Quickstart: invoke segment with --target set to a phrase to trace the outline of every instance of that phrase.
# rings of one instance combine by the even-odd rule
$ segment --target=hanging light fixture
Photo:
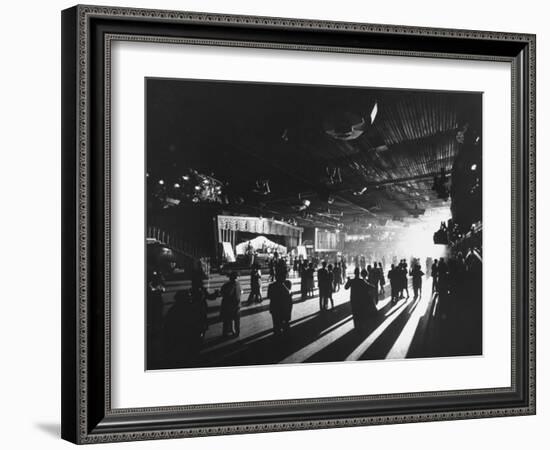
[[[323,123],[325,133],[334,139],[347,141],[356,139],[364,133],[366,125],[364,118],[353,113],[348,112],[344,112],[335,115],[327,120]]]
[[[255,183],[255,187],[253,191],[261,195],[267,195],[271,192],[269,184],[269,180],[265,179],[261,179],[263,180],[257,180]]]

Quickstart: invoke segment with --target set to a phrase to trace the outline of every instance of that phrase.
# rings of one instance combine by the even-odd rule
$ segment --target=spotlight
[[[335,139],[347,141],[356,139],[364,133],[366,126],[364,118],[353,113],[346,112],[344,113],[337,114],[325,120],[323,125],[325,133]]]
[[[377,103],[375,103],[372,110],[370,114],[371,124],[372,125],[376,117],[378,111],[378,107]]]
[[[174,188],[179,189],[181,187],[179,183],[175,183],[174,186]]]
[[[303,200],[303,204],[305,207],[309,207],[311,205],[311,201],[307,199],[305,199]]]
[[[477,167],[477,164],[472,164],[470,169],[472,170],[470,171],[476,171]]]
[[[161,179],[157,182],[161,185],[164,185],[164,180]]]

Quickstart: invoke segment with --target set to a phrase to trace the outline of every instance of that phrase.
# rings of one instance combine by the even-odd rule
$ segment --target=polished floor
[[[219,315],[220,299],[209,301],[208,328],[199,358],[187,367],[233,366],[290,363],[348,361],[474,355],[481,355],[481,320],[471,320],[472,312],[467,309],[454,313],[452,317],[444,317],[439,312],[438,295],[431,295],[431,278],[424,279],[422,295],[414,299],[412,289],[409,285],[410,296],[392,304],[389,297],[381,298],[378,304],[379,314],[369,325],[366,332],[360,333],[354,329],[349,300],[349,291],[343,289],[333,294],[335,308],[320,312],[318,296],[302,301],[299,292],[299,278],[291,277],[294,302],[290,330],[282,337],[273,335],[271,315],[268,310],[268,298],[259,304],[241,306],[241,331],[238,337],[222,337],[222,326]],[[188,287],[188,282],[167,282],[167,292],[163,295],[164,311],[168,311],[173,301],[174,291]],[[228,279],[215,275],[205,284],[210,291],[218,288]],[[243,289],[243,302],[247,300],[249,289],[248,277],[242,277],[240,281]],[[268,281],[264,275],[263,292],[265,297]]]

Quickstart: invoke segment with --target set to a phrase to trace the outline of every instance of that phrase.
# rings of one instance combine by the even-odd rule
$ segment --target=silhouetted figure
[[[400,294],[400,298],[404,298],[404,291],[406,291],[407,295],[407,300],[410,296],[409,291],[408,292],[407,268],[407,264],[405,259],[402,259],[399,266],[398,265],[399,272]]]
[[[383,298],[385,295],[385,286],[386,282],[384,274],[384,270],[382,262],[379,262],[379,268],[378,266],[379,272],[379,279],[380,289],[379,293]]]
[[[321,267],[317,272],[317,277],[319,293],[319,306],[320,310],[325,310],[327,307],[327,302],[329,295],[329,291],[331,288],[329,280],[329,276],[327,268],[326,269],[327,265],[326,261],[322,261]]]
[[[373,271],[371,265],[367,265],[366,270],[367,274],[366,279],[370,282],[372,283],[373,281],[374,272]]]
[[[413,287],[414,297],[417,298],[422,295],[422,277],[424,276],[424,272],[421,269],[420,265],[416,264],[411,270],[410,273],[412,280]]]
[[[230,335],[239,336],[240,332],[240,309],[241,293],[242,293],[240,284],[237,280],[237,272],[232,272],[229,276],[229,281],[222,285],[221,290],[222,301],[221,304],[220,313],[223,325],[223,336],[226,337]]]
[[[208,328],[207,313],[208,306],[207,303],[208,300],[214,300],[219,297],[220,293],[218,289],[210,294],[204,286],[204,282],[206,275],[201,267],[200,271],[193,272],[192,277],[192,285],[191,292],[195,300],[199,302],[201,306],[201,313],[200,322],[203,329],[202,336],[203,336]]]
[[[398,270],[395,266],[395,264],[391,264],[391,267],[388,273],[388,280],[390,281],[391,297],[391,302],[394,303],[398,300],[399,294],[400,279],[400,275]]]
[[[247,302],[248,304],[257,303],[262,303],[262,296],[261,292],[262,286],[262,276],[261,271],[258,265],[254,264],[251,271],[250,280],[251,290]]]
[[[269,273],[270,281],[272,282],[275,278],[276,267],[278,262],[278,252],[274,252],[273,256],[269,261],[268,265],[269,269]]]
[[[426,257],[426,266],[425,264],[426,270],[426,278],[429,278],[431,274],[431,269],[433,261],[431,257]]]
[[[360,272],[360,276],[363,281],[367,282],[368,276],[368,270],[366,269],[362,269]]]
[[[342,268],[341,263],[337,262],[333,270],[333,292],[339,292],[342,282]]]
[[[162,352],[168,367],[192,365],[196,361],[201,348],[205,332],[207,328],[207,300],[212,300],[218,297],[218,290],[211,294],[204,288],[202,277],[193,277],[192,282],[192,288],[188,290],[183,290],[176,292],[174,305],[168,311],[165,318],[162,336]]]
[[[374,305],[373,286],[368,284],[365,279],[360,277],[360,269],[357,267],[354,271],[355,278],[348,278],[344,287],[346,290],[350,288],[350,301],[355,330],[362,333],[366,331],[370,319],[376,315],[377,309],[375,305]],[[362,274],[366,277],[366,270],[363,270]]]
[[[302,300],[306,300],[308,295],[308,276],[307,271],[308,265],[308,261],[307,259],[303,261],[302,261],[299,267],[300,285],[301,298]]]
[[[374,286],[375,290],[375,303],[377,304],[379,300],[378,293],[378,288],[380,280],[380,273],[377,262],[374,262],[374,265],[369,273],[368,282]]]
[[[341,284],[343,284],[346,282],[347,276],[347,263],[345,258],[343,258],[341,264]]]
[[[275,260],[275,265],[274,270],[275,274],[275,278],[279,275],[284,276],[285,280],[287,278],[288,272],[288,267],[285,259],[280,257],[279,256],[277,252],[275,252],[276,257]]]
[[[449,286],[449,277],[448,266],[444,258],[440,258],[438,265],[438,287],[441,294],[447,294]]]
[[[354,324],[356,331],[361,329],[362,312],[361,308],[362,300],[366,295],[366,289],[364,280],[360,278],[360,270],[357,266],[354,271],[354,278],[352,279],[348,277],[347,281],[344,287],[346,290],[350,288],[350,302]]]
[[[447,316],[448,311],[449,289],[449,274],[448,267],[444,259],[440,258],[438,265],[438,289],[440,309],[443,317]]]
[[[315,271],[314,266],[312,262],[310,262],[306,270],[307,293],[308,297],[310,297],[314,295],[314,291],[315,287],[314,278]]]
[[[330,301],[331,305],[331,309],[334,309],[333,291],[334,281],[334,275],[332,263],[327,266],[327,299]],[[328,302],[325,301],[325,309],[329,308],[328,307]]]
[[[291,317],[292,305],[292,297],[287,283],[282,274],[279,274],[275,281],[268,286],[268,291],[267,295],[270,300],[269,309],[272,316],[274,335],[279,336],[288,330]]]
[[[160,332],[162,324],[162,310],[163,306],[162,295],[165,290],[163,279],[161,275],[158,271],[152,271],[149,276],[149,281],[147,285],[147,327],[148,339],[152,339],[154,337]]]
[[[432,286],[432,294],[436,292],[438,292],[438,288],[439,272],[438,262],[437,258],[434,258],[431,268]]]

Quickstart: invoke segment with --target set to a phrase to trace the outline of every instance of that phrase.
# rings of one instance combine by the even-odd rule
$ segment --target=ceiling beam
[[[439,133],[415,139],[410,139],[394,144],[388,145],[388,150],[383,151],[394,151],[400,148],[404,148],[409,146],[430,145],[437,145],[444,138],[454,138],[458,129],[450,129]],[[353,141],[345,141],[344,144],[347,144],[347,148],[351,147],[356,151],[348,153],[344,155],[322,160],[323,163],[336,165],[341,162],[345,163],[354,162],[356,158],[360,157],[369,152],[376,151],[377,147],[369,147],[363,150],[360,145],[353,145]],[[334,141],[338,144],[342,144],[342,142]],[[360,136],[357,141],[361,140]]]

